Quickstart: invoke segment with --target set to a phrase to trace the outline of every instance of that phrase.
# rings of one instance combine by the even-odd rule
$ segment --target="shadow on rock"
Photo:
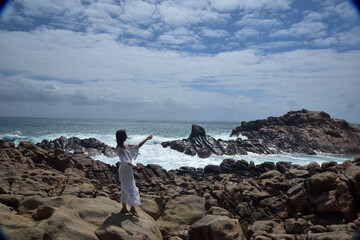
[[[130,214],[118,213],[113,213],[103,222],[102,226],[97,229],[95,233],[101,240],[110,240],[138,239],[162,239],[161,233],[156,224],[151,217],[140,211],[140,219]]]

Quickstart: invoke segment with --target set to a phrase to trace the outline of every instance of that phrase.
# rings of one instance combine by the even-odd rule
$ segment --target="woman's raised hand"
[[[143,146],[146,141],[151,140],[153,136],[151,135],[150,135],[146,138],[141,142],[140,142],[138,146],[140,147]]]

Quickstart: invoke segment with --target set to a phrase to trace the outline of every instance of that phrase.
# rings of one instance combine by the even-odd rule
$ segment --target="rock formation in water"
[[[67,138],[63,136],[53,140],[44,140],[40,143],[37,143],[37,145],[46,150],[62,149],[66,152],[71,152],[84,153],[89,156],[100,155],[98,154],[103,154],[108,157],[113,157],[117,156],[115,148],[111,147],[100,141],[94,138],[78,139],[80,138],[74,137]]]
[[[208,158],[211,154],[222,155],[245,155],[248,151],[265,154],[275,153],[275,151],[270,149],[256,141],[251,141],[243,140],[239,138],[235,140],[228,140],[216,139],[206,134],[204,128],[198,125],[193,124],[190,136],[186,139],[163,142],[162,145],[164,147],[169,147],[180,152],[184,152],[184,153],[192,156],[197,155],[202,158]]]
[[[231,132],[231,136],[239,136],[239,134],[246,136],[251,141],[261,141],[262,144],[286,152],[294,152],[311,154],[315,154],[314,151],[318,151],[326,153],[347,154],[356,154],[360,153],[360,127],[349,123],[346,120],[330,118],[329,114],[322,111],[309,111],[304,109],[300,111],[291,111],[280,117],[270,117],[264,120],[259,120],[248,122],[243,122]]]
[[[177,140],[162,143],[162,147],[167,147],[191,155],[197,155],[202,158],[208,157],[212,154],[221,155],[239,155],[251,152],[262,154],[268,154],[284,152],[314,155],[318,152],[341,154],[355,154],[360,153],[360,127],[350,124],[344,120],[332,119],[327,113],[314,111],[303,110],[299,111],[291,111],[280,117],[270,117],[264,120],[259,120],[247,122],[242,122],[241,125],[232,130],[231,136],[247,136],[247,141],[240,138],[226,141],[219,139],[217,140],[212,137],[205,134],[205,130],[201,126],[193,125],[191,134],[188,139]]]
[[[158,165],[150,164],[139,170],[135,170],[136,183],[140,190],[142,205],[138,208],[140,218],[120,213],[120,186],[116,167],[93,159],[82,153],[70,153],[58,148],[46,150],[30,142],[21,142],[17,147],[12,143],[0,139],[0,225],[10,239],[28,239],[39,240],[62,239],[92,239],[96,240],[119,239],[167,239],[172,240],[245,239],[317,239],[352,240],[356,232],[360,232],[360,157],[340,163],[328,162],[321,164],[313,163],[303,166],[293,165],[288,162],[267,162],[257,165],[242,160],[226,159],[219,165],[209,165],[204,168],[183,167],[176,170],[167,171]]]

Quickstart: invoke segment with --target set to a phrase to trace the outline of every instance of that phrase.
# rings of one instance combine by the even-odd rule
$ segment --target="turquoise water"
[[[81,138],[88,138],[93,137],[111,146],[116,146],[115,135],[116,130],[121,129],[126,129],[130,139],[128,141],[135,144],[143,140],[147,136],[151,134],[154,136],[152,140],[147,142],[140,150],[140,154],[136,162],[146,165],[151,163],[158,164],[168,170],[178,168],[182,166],[203,167],[209,164],[220,164],[224,158],[242,159],[259,164],[265,161],[289,161],[295,164],[303,165],[314,161],[320,163],[327,161],[335,161],[339,163],[349,159],[352,160],[355,156],[349,156],[326,154],[319,154],[315,156],[311,156],[298,154],[283,154],[261,155],[250,153],[248,155],[226,156],[218,156],[212,155],[210,158],[202,159],[195,156],[189,156],[179,152],[161,146],[161,142],[179,139],[186,138],[190,135],[192,123],[200,125],[205,129],[207,134],[212,136],[217,139],[235,139],[229,137],[232,129],[241,124],[237,122],[177,122],[155,121],[110,120],[106,119],[67,119],[23,118],[6,118],[2,117],[0,120],[0,138],[5,138],[18,144],[21,141],[30,141],[35,143],[40,142],[44,139],[52,140],[62,136],[69,137],[75,136]],[[114,164],[119,160],[116,158],[108,158],[100,154],[94,158],[107,163]]]

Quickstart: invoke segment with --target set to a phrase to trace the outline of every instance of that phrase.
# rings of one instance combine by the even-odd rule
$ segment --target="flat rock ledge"
[[[328,162],[322,164],[312,163],[304,166],[294,165],[288,162],[265,162],[258,165],[242,160],[226,159],[219,165],[209,165],[204,168],[183,167],[179,169],[168,171],[155,164],[150,164],[134,172],[141,195],[142,206],[137,208],[140,214],[140,219],[128,214],[120,213],[121,205],[119,201],[121,195],[116,166],[112,166],[92,159],[82,153],[75,153],[66,152],[62,149],[46,150],[31,142],[21,142],[17,147],[12,143],[0,139],[0,226],[9,239],[32,239],[36,240],[65,239],[167,239],[171,240],[242,239],[326,239],[352,240],[360,230],[360,156],[342,163]]]
[[[193,124],[190,136],[186,139],[163,142],[162,146],[167,147],[192,156],[197,155],[201,158],[207,158],[213,154],[218,155],[243,155],[251,152],[261,154],[271,154],[283,152],[296,153],[301,153],[315,156],[317,152],[354,155],[360,153],[360,127],[349,123],[344,120],[330,118],[330,115],[321,111],[310,111],[304,109],[300,111],[291,111],[280,117],[270,117],[264,120],[259,120],[247,122],[242,122],[241,125],[232,130],[230,136],[237,137],[241,136],[246,137],[246,140],[239,138],[235,140],[228,140],[216,139],[206,134],[204,129],[200,126]]]

